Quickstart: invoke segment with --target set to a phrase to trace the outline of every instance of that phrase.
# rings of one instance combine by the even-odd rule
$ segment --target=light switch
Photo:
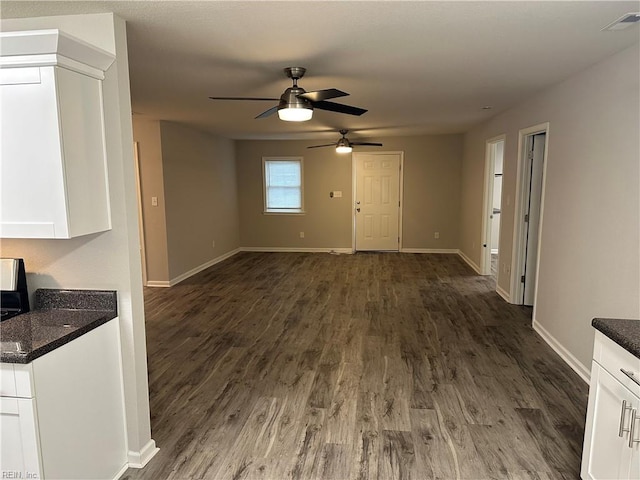
[[[152,206],[158,206],[158,197],[153,196],[152,198],[151,196],[151,202]]]

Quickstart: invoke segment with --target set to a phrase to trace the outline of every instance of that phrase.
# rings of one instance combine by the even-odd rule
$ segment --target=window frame
[[[269,156],[267,157],[262,157],[262,175],[263,197],[263,214],[270,215],[305,215],[304,202],[304,162],[302,156]],[[300,208],[269,208],[267,204],[267,192],[268,188],[267,183],[267,164],[271,163],[280,162],[298,162],[300,169]]]

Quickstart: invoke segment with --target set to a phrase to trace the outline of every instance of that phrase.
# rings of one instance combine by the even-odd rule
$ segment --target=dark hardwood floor
[[[241,253],[169,289],[145,289],[152,431],[160,451],[143,470],[129,469],[123,479],[306,479],[312,480],[383,479],[578,479],[588,387],[531,328],[530,309],[507,304],[494,292],[495,280],[475,275],[457,255],[366,253],[347,255],[288,253]]]

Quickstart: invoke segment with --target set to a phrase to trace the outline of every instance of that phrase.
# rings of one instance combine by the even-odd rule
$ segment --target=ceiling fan
[[[336,146],[336,153],[351,153],[353,146],[383,146],[383,143],[359,142],[352,142],[346,138],[346,134],[347,134],[349,130],[343,129],[338,132],[343,136],[338,141],[333,143],[320,145],[310,146],[306,148],[317,148],[321,147]]]
[[[268,117],[277,111],[280,119],[287,121],[305,121],[311,119],[314,108],[358,116],[364,114],[368,110],[360,108],[332,102],[326,100],[350,95],[346,92],[333,88],[306,92],[303,88],[298,86],[297,81],[304,76],[306,69],[302,67],[288,67],[283,70],[287,76],[292,79],[293,85],[285,90],[279,98],[245,97],[208,97],[213,100],[240,100],[263,101],[280,101],[277,105],[254,117],[258,119]]]

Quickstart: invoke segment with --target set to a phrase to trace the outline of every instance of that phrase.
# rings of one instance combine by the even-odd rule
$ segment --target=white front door
[[[401,153],[354,153],[356,183],[355,209],[356,251],[399,251],[400,178]]]

